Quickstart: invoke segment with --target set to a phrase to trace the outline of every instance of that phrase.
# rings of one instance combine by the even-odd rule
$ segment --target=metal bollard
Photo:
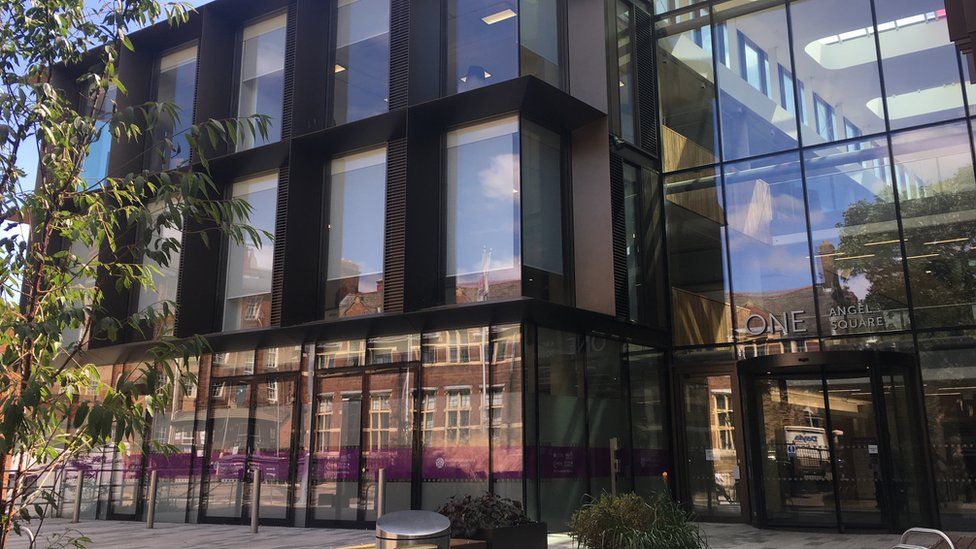
[[[255,469],[252,473],[252,483],[250,508],[251,520],[250,526],[251,533],[258,533],[260,490],[260,469]]]
[[[146,529],[152,529],[154,526],[154,518],[156,506],[158,479],[157,470],[152,470],[150,476],[146,525]]]
[[[383,515],[385,508],[385,485],[386,481],[385,476],[385,468],[380,468],[378,472],[376,500],[376,518],[378,519]]]
[[[75,500],[73,504],[73,511],[71,523],[76,524],[80,522],[82,494],[83,486],[84,472],[80,470],[78,472]]]

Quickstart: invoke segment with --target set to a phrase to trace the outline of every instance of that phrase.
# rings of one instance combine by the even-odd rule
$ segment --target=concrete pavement
[[[84,534],[93,540],[88,547],[128,549],[228,548],[241,549],[332,549],[374,542],[373,531],[356,530],[262,527],[258,534],[251,535],[247,526],[156,523],[156,529],[146,530],[144,523],[116,521],[88,521],[75,525],[64,519],[50,519],[44,523],[37,548],[51,547],[53,539],[68,533],[73,536]],[[826,532],[789,532],[777,530],[759,530],[743,524],[702,524],[711,549],[889,549],[898,542],[898,536],[878,533],[868,534],[841,534]],[[550,535],[549,548],[570,549],[574,546],[567,535]],[[14,540],[10,548],[27,549],[29,545],[27,537]]]

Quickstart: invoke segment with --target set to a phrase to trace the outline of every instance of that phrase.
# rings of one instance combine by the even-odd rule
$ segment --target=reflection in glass
[[[630,434],[627,428],[628,418],[628,408],[622,374],[622,342],[588,336],[585,356],[586,374],[589,463],[589,491],[596,494],[611,491],[610,438],[616,438],[622,455],[629,456],[631,448]],[[633,491],[630,459],[622,459],[620,471],[617,477],[617,489],[622,493]]]
[[[392,364],[404,362],[414,362],[420,360],[420,334],[406,334],[408,335],[396,336],[374,337],[367,340],[366,357],[366,364],[374,365],[381,364]]]
[[[880,454],[877,450],[880,442],[875,419],[877,413],[872,393],[871,380],[867,378],[835,379],[827,378],[827,390],[830,410],[831,432],[837,475],[837,486],[843,522],[851,524],[870,524],[880,526],[886,521],[881,509],[886,505],[883,501],[882,474]]]
[[[943,528],[955,530],[972,530],[976,525],[976,424],[973,418],[976,413],[976,331],[919,334],[919,354],[924,382],[925,399],[936,489],[941,503],[939,513]]]
[[[110,463],[109,512],[115,514],[135,516],[138,512],[143,464],[143,458],[144,436],[142,431],[137,431],[121,440],[125,446],[116,446]],[[124,382],[139,383],[144,381],[144,369],[149,367],[138,363],[128,363],[123,365],[121,370],[112,381],[112,386],[117,387]],[[138,396],[136,404],[140,406],[145,406],[145,396]]]
[[[521,174],[520,189],[513,189],[513,193],[520,190],[521,202],[521,229],[523,266],[525,273],[523,279],[524,295],[564,303],[566,296],[563,259],[562,220],[563,207],[561,169],[561,136],[524,119],[521,123]],[[483,193],[485,182],[491,178],[482,176]]]
[[[798,159],[795,153],[732,164],[726,167],[725,182],[729,230],[729,253],[736,311],[737,337],[741,340],[766,339],[775,340],[806,337],[816,334],[817,328],[808,244],[804,195]]]
[[[722,143],[725,160],[732,160],[790,149],[798,146],[795,114],[784,109],[780,103],[779,79],[773,77],[771,68],[781,65],[790,69],[790,50],[784,5],[761,10],[744,0],[734,0],[715,6],[716,27],[729,42],[728,46],[739,51],[730,55],[731,65],[717,64],[717,80],[720,92]]]
[[[330,341],[317,343],[315,347],[315,369],[329,369],[361,366],[365,364],[365,352],[366,342],[362,340],[349,340],[347,341]]]
[[[250,383],[241,384],[218,382],[212,386],[208,420],[210,441],[210,454],[205,461],[207,465],[203,504],[205,516],[209,518],[238,518],[242,516],[249,429]]]
[[[160,522],[169,522],[180,523],[185,522],[185,515],[190,498],[196,491],[197,472],[191,466],[195,448],[194,428],[195,412],[198,387],[194,382],[183,386],[176,378],[170,388],[172,397],[165,411],[158,412],[152,417],[151,438],[155,448],[166,444],[176,450],[172,453],[152,451],[148,456],[147,469],[158,473],[155,519]],[[189,376],[197,376],[199,372],[199,361],[191,358],[185,371]]]
[[[182,243],[182,231],[175,227],[160,227],[158,231],[150,227],[153,232],[147,247],[148,251],[157,254],[168,254],[166,261],[158,261],[147,255],[143,257],[143,264],[152,269],[153,286],[140,285],[137,305],[139,312],[152,308],[161,314],[165,307],[171,312],[161,324],[153,327],[152,336],[157,338],[165,334],[171,333],[175,323],[175,305],[179,279],[180,257],[180,249],[170,249],[169,244],[170,239]],[[163,203],[151,203],[148,208],[154,217],[159,215],[164,207]]]
[[[265,115],[270,117],[267,138],[259,133],[243,132],[237,143],[237,150],[244,150],[277,141],[281,138],[281,122],[284,93],[284,63],[285,57],[287,13],[282,13],[248,26],[243,30],[242,60],[237,114],[240,118],[255,115]]]
[[[299,344],[294,346],[262,348],[257,349],[255,360],[255,369],[254,373],[260,374],[265,373],[295,371],[301,369],[302,363],[302,348]]]
[[[81,345],[86,344],[90,334],[88,327],[90,317],[89,313],[92,299],[91,289],[96,283],[94,273],[90,265],[97,260],[98,251],[78,239],[70,244],[67,252],[74,256],[71,265],[79,274],[73,282],[65,286],[65,290],[83,295],[84,299],[64,305],[68,309],[83,310],[83,321],[73,321],[66,325],[61,335],[61,345],[62,349],[68,349],[77,344]]]
[[[338,0],[336,34],[336,56],[334,69],[334,97],[333,114],[334,124],[341,124],[361,119],[387,111],[390,61],[389,50],[390,7],[389,0]]]
[[[652,349],[634,344],[627,344],[630,390],[630,410],[632,426],[632,468],[634,480],[634,489],[640,496],[647,497],[666,489],[665,479],[662,475],[666,472],[670,457],[670,445],[667,432],[665,428],[666,414],[662,381],[667,369],[666,362],[663,354]]]
[[[689,495],[693,512],[705,517],[728,516],[734,517],[741,514],[738,480],[739,475],[735,431],[735,421],[736,407],[733,395],[731,377],[727,375],[687,377],[682,380],[682,396],[684,411]]]
[[[889,484],[892,512],[898,524],[903,527],[923,523],[930,513],[928,509],[922,510],[923,502],[929,499],[924,495],[928,490],[926,484],[929,476],[921,446],[921,422],[917,420],[922,414],[917,405],[917,389],[913,381],[913,375],[904,370],[890,373],[884,373],[881,377],[882,389],[884,393],[884,403],[890,439],[889,444],[891,449],[893,474]],[[940,512],[941,520],[945,521],[945,515]]]
[[[691,345],[728,342],[732,340],[731,311],[726,253],[727,224],[722,190],[716,169],[703,170],[665,177],[666,214],[674,332],[674,344],[679,345]]]
[[[211,375],[214,377],[222,377],[246,375],[250,375],[255,373],[255,351],[251,350],[241,351],[216,353],[212,354]]]
[[[112,144],[112,136],[109,126],[115,106],[117,91],[116,86],[109,86],[107,90],[95,90],[96,86],[92,85],[82,100],[82,107],[81,114],[94,117],[94,131],[93,140],[89,145],[88,154],[83,161],[80,176],[87,188],[98,185],[107,176],[110,152]]]
[[[197,48],[195,44],[166,54],[160,59],[156,87],[156,101],[172,104],[176,109],[176,118],[172,117],[165,113],[161,113],[152,134],[153,149],[149,159],[152,170],[156,171],[172,169],[187,164],[190,159],[190,150],[185,136],[193,122],[197,64]]]
[[[518,324],[491,327],[491,384],[488,397],[491,437],[493,491],[500,496],[522,502],[524,473],[523,468],[523,388],[522,349],[521,328]]]
[[[310,479],[311,491],[310,497],[311,517],[316,520],[357,521],[360,506],[359,477],[361,455],[363,376],[357,375],[349,376],[318,378],[316,384]]]
[[[630,4],[621,0],[616,1],[616,34],[618,74],[619,81],[618,86],[621,132],[621,138],[632,143],[636,142],[635,83],[633,66],[632,27],[633,16],[631,12],[632,8]]]
[[[804,116],[801,125],[803,141],[807,145],[883,132],[885,128],[883,112],[875,112],[870,106],[870,102],[881,96],[875,38],[872,32],[872,12],[870,0],[801,0],[790,4],[796,77],[801,83],[801,89],[810,90],[813,94],[815,127],[811,127]],[[801,98],[804,113],[809,107],[810,95]]]
[[[521,75],[532,75],[556,87],[560,87],[559,14],[558,0],[520,0],[521,13],[519,19],[519,30]],[[496,4],[501,10],[507,4]],[[501,81],[493,78],[491,82]]]
[[[892,130],[964,116],[963,100],[956,49],[949,39],[944,0],[884,0],[875,2],[878,25],[877,37],[880,42],[882,65],[887,96],[887,108]],[[880,116],[884,113],[880,96],[868,102],[868,108]]]
[[[507,117],[448,132],[446,142],[446,262],[445,301],[449,304],[515,297],[521,295],[520,256],[520,200],[518,121],[517,117]]]
[[[469,90],[518,77],[519,71],[518,49],[519,39],[519,3],[512,1],[478,0],[448,0],[447,5],[447,74],[446,92],[450,94]]]
[[[256,243],[247,237],[243,243],[228,241],[225,290],[224,295],[225,302],[222,328],[226,331],[251,328],[266,327],[270,325],[271,292],[274,247],[267,237],[261,235]],[[232,198],[246,201],[251,208],[247,224],[257,230],[274,234],[276,217],[277,173],[269,173],[233,183]]]
[[[770,522],[777,522],[834,525],[837,520],[826,418],[827,412],[821,378],[813,379],[758,379],[755,388],[760,402],[759,413],[763,431],[760,435],[760,455],[766,515]]]
[[[805,152],[808,199],[822,328],[825,334],[838,335],[908,329],[910,325],[904,275],[887,144],[879,140],[868,140],[842,146],[817,149]]]
[[[489,328],[469,328],[424,334],[422,351],[423,371],[423,387],[421,411],[423,454],[421,462],[422,490],[422,509],[435,510],[453,496],[480,495],[488,490],[489,454],[489,389],[484,383],[489,377]]]
[[[641,267],[641,256],[642,252],[640,244],[641,240],[638,236],[640,232],[638,216],[641,211],[639,169],[630,163],[623,162],[624,212],[627,265],[627,283],[629,320],[636,322],[640,320]]]
[[[327,223],[328,261],[325,288],[327,318],[348,317],[381,312],[383,307],[383,268],[386,172],[386,147],[334,158],[331,162],[329,186],[329,215]]]
[[[713,65],[710,21],[707,9],[700,9],[660,20],[656,23],[658,81],[661,105],[662,127],[662,152],[665,172],[715,163],[719,157],[718,149],[716,92]]]
[[[966,325],[976,323],[976,206],[976,182],[973,171],[970,137],[965,122],[895,134],[892,139],[897,187],[900,200],[908,265],[916,323],[922,327]]]
[[[363,432],[363,471],[360,488],[362,505],[365,509],[364,520],[376,521],[376,496],[378,473],[381,468],[385,470],[386,479],[385,492],[385,513],[411,509],[411,493],[414,438],[414,383],[416,376],[412,371],[400,370],[367,375],[367,381],[369,393],[362,413],[367,414]]]
[[[290,495],[294,487],[291,482],[292,435],[294,430],[295,382],[271,378],[267,380],[254,383],[252,389],[256,401],[252,419],[253,425],[253,448],[250,461],[251,470],[261,470],[260,480],[261,484],[259,504],[259,516],[264,519],[286,519],[289,506]]]
[[[541,514],[539,521],[546,522],[555,532],[564,529],[567,520],[580,505],[587,490],[586,465],[585,395],[583,385],[584,363],[580,338],[575,334],[553,331],[539,326],[537,345],[537,374],[538,384],[536,397],[538,409],[538,474]]]

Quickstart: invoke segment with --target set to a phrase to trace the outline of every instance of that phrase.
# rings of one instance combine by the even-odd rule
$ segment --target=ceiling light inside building
[[[334,71],[336,74],[340,73],[346,70],[347,69],[343,66],[339,64],[335,64]]]
[[[516,13],[510,9],[507,9],[491,14],[482,18],[482,21],[486,24],[491,25],[511,18],[516,17]]]

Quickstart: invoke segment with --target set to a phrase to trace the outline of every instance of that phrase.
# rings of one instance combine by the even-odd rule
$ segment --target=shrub
[[[515,501],[492,494],[486,494],[476,498],[469,495],[460,498],[453,496],[437,511],[451,520],[451,535],[455,538],[469,538],[475,535],[475,531],[479,529],[496,528],[514,526],[530,522],[520,503]]]
[[[571,537],[583,547],[589,549],[697,549],[706,548],[707,544],[697,524],[691,521],[691,517],[665,493],[659,493],[649,503],[635,493],[613,496],[605,493],[599,498],[590,500],[574,513],[569,522]]]

